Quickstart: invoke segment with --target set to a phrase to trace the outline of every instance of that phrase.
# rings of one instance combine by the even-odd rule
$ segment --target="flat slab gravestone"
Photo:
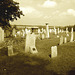
[[[51,49],[51,58],[56,57],[57,57],[57,46],[52,46]]]

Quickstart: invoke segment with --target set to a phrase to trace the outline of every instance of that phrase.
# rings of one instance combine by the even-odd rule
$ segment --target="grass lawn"
[[[36,41],[36,47],[38,51],[38,53],[37,54],[33,54],[27,53],[27,55],[24,51],[25,45],[25,39],[12,39],[14,40],[13,44],[14,43],[13,45],[14,49],[14,53],[18,53],[18,54],[14,56],[10,56],[10,57],[4,54],[4,56],[1,52],[0,50],[0,75],[75,75],[75,71],[74,73],[75,69],[75,42],[70,42],[67,43],[62,45],[58,45],[59,43],[59,38],[56,37],[56,35],[52,34],[50,36],[50,39],[39,40],[38,38]],[[56,44],[58,51],[58,56],[54,58],[51,58],[50,56],[51,50],[51,46],[55,46]],[[68,38],[68,42],[70,39],[70,37],[66,37]],[[9,37],[8,39],[6,38],[5,40],[9,40]],[[61,36],[62,34],[58,35]],[[65,34],[63,34],[64,35],[65,37]]]

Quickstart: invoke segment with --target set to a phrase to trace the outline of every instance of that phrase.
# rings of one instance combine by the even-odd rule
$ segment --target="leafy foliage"
[[[23,15],[22,11],[20,11],[19,7],[19,3],[16,2],[12,0],[0,0],[0,27],[1,25],[4,29],[4,27],[7,28],[4,26],[9,26],[10,28],[10,25],[9,21],[14,21],[16,18],[16,21],[18,17],[19,19],[22,14],[24,17],[24,13]]]

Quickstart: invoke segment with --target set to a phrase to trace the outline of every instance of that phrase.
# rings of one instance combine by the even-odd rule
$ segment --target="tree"
[[[8,22],[10,21],[14,21],[16,18],[16,21],[18,17],[19,19],[21,15],[25,16],[24,15],[20,9],[19,8],[19,3],[16,2],[12,0],[0,0],[0,26],[3,28],[11,27],[10,23]]]

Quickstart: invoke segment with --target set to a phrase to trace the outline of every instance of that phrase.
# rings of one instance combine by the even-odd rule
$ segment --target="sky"
[[[13,1],[19,2],[20,10],[22,10],[25,16],[21,16],[21,18],[16,21],[16,19],[14,22],[10,22],[11,24],[20,25],[45,25],[45,23],[49,23],[49,25],[54,26],[61,26],[70,25],[74,25],[75,23],[75,0],[15,0]]]

